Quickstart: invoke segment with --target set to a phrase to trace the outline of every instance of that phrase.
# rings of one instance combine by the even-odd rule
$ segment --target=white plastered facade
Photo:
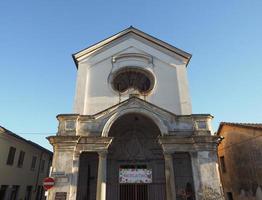
[[[92,115],[129,98],[130,93],[126,93],[120,95],[112,89],[109,79],[110,75],[116,66],[114,66],[113,59],[115,56],[124,55],[130,55],[129,60],[120,67],[138,67],[143,68],[139,62],[133,58],[132,62],[132,55],[144,55],[149,57],[152,59],[149,67],[155,78],[155,84],[153,90],[147,95],[142,98],[146,99],[149,102],[172,112],[178,115],[187,115],[192,113],[186,70],[186,59],[172,52],[160,50],[156,45],[131,33],[94,52],[89,55],[83,55],[79,61],[77,79],[76,93],[74,107],[74,113],[85,115]]]

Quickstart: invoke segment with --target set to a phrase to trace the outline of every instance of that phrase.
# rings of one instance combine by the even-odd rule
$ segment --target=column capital
[[[81,152],[77,150],[75,150],[73,155],[74,157],[74,159],[79,159]]]
[[[173,152],[163,152],[165,160],[166,159],[173,159]]]
[[[104,151],[99,151],[97,152],[99,156],[99,157],[106,158],[106,157],[108,153],[108,151],[106,150],[102,150]]]

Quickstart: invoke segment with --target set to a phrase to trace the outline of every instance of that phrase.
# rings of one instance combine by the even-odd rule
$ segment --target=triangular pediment
[[[79,63],[85,61],[91,57],[98,54],[102,57],[102,52],[112,48],[117,45],[118,45],[112,53],[113,54],[118,54],[122,52],[131,47],[136,48],[140,51],[144,51],[145,54],[147,54],[146,46],[150,47],[150,48],[155,50],[150,52],[155,52],[154,56],[158,56],[162,53],[167,55],[172,58],[179,60],[187,65],[192,55],[188,53],[158,39],[133,27],[130,27],[104,40],[78,52],[72,55],[77,67]],[[113,55],[107,53],[103,57],[109,57]]]
[[[151,113],[152,115],[156,115],[160,118],[164,120],[165,119],[170,120],[171,118],[175,119],[176,117],[176,115],[175,114],[168,111],[144,100],[134,96],[122,102],[104,110],[100,112],[93,115],[92,114],[92,118],[96,119],[107,118],[115,114],[116,113],[121,113],[121,112],[129,110],[129,112],[132,112],[132,110],[139,110],[142,114],[145,110],[147,113]]]

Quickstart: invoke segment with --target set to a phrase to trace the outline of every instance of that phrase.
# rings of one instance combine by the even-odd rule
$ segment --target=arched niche
[[[142,190],[149,195],[144,198],[149,199],[161,200],[165,199],[165,164],[163,151],[157,139],[161,134],[159,127],[155,122],[152,117],[148,117],[147,115],[140,112],[127,112],[127,113],[119,115],[116,119],[112,121],[108,132],[106,136],[114,138],[108,149],[107,160],[107,199],[109,200],[113,199],[118,200],[124,199],[123,194],[130,196],[143,195],[142,193],[133,191],[134,187],[138,191]],[[138,185],[133,183],[125,184],[119,182],[119,173],[121,169],[129,170],[134,169],[140,169],[151,170],[152,174],[152,181],[150,184],[142,183]]]
[[[161,118],[160,118],[155,114],[151,112],[146,109],[139,107],[141,108],[127,108],[115,113],[115,114],[110,117],[105,124],[101,135],[103,137],[108,137],[108,132],[109,134],[110,129],[114,122],[123,116],[129,114],[135,114],[143,116],[148,118],[151,119],[158,128],[160,131],[160,135],[163,135],[161,136],[168,134],[168,129],[166,125],[164,123]]]

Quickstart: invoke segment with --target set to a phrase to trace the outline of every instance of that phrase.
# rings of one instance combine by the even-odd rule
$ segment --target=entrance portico
[[[57,182],[61,187],[54,189],[49,195],[55,195],[55,191],[59,191],[63,188],[70,187],[69,194],[70,199],[80,199],[81,195],[85,194],[93,200],[122,200],[124,195],[132,195],[131,193],[142,191],[147,193],[143,198],[154,200],[166,199],[167,200],[179,200],[185,195],[186,185],[190,184],[193,198],[201,200],[203,182],[211,188],[218,188],[220,191],[219,179],[208,175],[217,173],[216,168],[212,169],[216,164],[216,158],[215,154],[217,142],[216,137],[209,135],[209,130],[197,129],[197,125],[198,121],[205,122],[208,128],[209,115],[198,115],[183,117],[176,116],[152,105],[148,104],[142,100],[134,97],[126,102],[119,104],[116,108],[112,108],[94,116],[64,115],[57,116],[60,123],[58,135],[49,137],[49,140],[55,148],[55,153],[53,165],[61,163],[59,168],[66,174],[63,177],[55,175],[58,168],[54,167],[53,172]],[[142,185],[137,187],[131,184],[119,184],[119,169],[124,168],[130,169],[135,168],[149,169],[152,170],[152,183]],[[79,159],[83,153],[93,152],[96,153],[97,163],[91,170],[92,175],[88,177],[85,173],[81,172],[81,166],[88,165],[82,163],[88,163],[91,158]],[[190,170],[176,177],[176,170],[182,173],[181,168],[189,168]],[[177,153],[187,153],[187,162],[183,156],[177,159]],[[88,191],[93,192],[89,194],[86,193],[88,186],[84,184],[91,181],[92,183]],[[205,162],[203,167],[199,166],[200,162]],[[191,172],[192,177],[184,178]],[[141,112],[136,112],[139,105]],[[183,123],[183,130],[178,129]],[[166,133],[161,132],[162,129],[168,132]],[[151,107],[151,114],[150,116],[149,107]],[[185,126],[189,127],[185,132]],[[82,171],[88,168],[82,167]],[[156,124],[156,120],[161,126]],[[68,163],[64,167],[63,163]],[[66,176],[67,182],[64,181]],[[85,129],[89,127],[89,131]],[[177,128],[175,132],[173,128]],[[92,174],[94,170],[96,173]]]

